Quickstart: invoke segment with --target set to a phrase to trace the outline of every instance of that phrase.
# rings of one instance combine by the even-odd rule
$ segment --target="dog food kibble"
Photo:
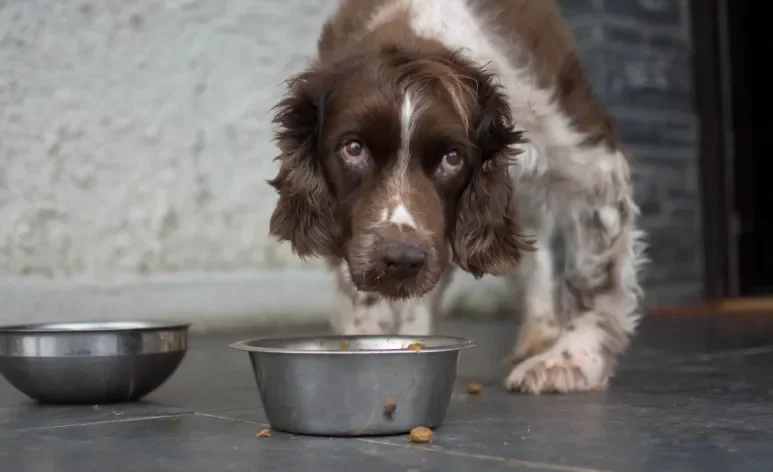
[[[410,442],[421,443],[427,443],[432,441],[433,435],[432,431],[428,428],[424,427],[415,427],[410,431],[409,438]]]
[[[412,343],[407,346],[407,348],[416,352],[421,352],[423,345],[419,343]]]
[[[348,346],[348,342],[345,341],[341,343],[340,349],[344,351],[348,350],[349,344]]]
[[[396,402],[394,398],[390,397],[386,400],[384,407],[384,415],[389,417],[391,418],[396,410]]]
[[[256,437],[266,438],[270,438],[271,437],[271,433],[269,429],[264,429],[257,434]]]
[[[479,394],[482,390],[482,385],[479,383],[475,382],[473,383],[469,383],[467,386],[467,390],[469,394]]]

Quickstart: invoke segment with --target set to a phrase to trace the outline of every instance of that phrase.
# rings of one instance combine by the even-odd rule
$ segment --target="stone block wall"
[[[564,13],[572,25],[581,47],[587,69],[599,97],[617,119],[619,133],[633,155],[634,163],[636,199],[641,207],[641,224],[649,234],[651,262],[645,279],[650,301],[655,303],[692,300],[702,296],[702,238],[700,216],[700,197],[697,150],[698,142],[698,123],[693,111],[690,30],[687,0],[558,0]]]

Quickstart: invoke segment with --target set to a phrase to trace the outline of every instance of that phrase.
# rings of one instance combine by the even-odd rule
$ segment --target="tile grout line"
[[[365,438],[355,438],[359,441],[374,444],[418,450],[441,453],[455,456],[496,462],[512,467],[524,467],[534,469],[543,469],[567,472],[609,472],[605,470],[573,466],[539,462],[479,454],[469,453],[447,449],[440,447],[435,447],[421,446],[405,444],[397,444],[385,441]]]
[[[217,415],[209,413],[194,412],[193,414],[196,416],[199,416],[236,422],[249,424],[253,424],[259,426],[266,427],[270,427],[270,425],[266,423],[230,417]]]
[[[739,357],[749,356],[773,352],[773,345],[768,345],[757,347],[718,351],[714,353],[708,353],[697,356],[701,360],[708,360],[724,358]]]
[[[666,365],[678,364],[697,361],[702,362],[718,359],[724,359],[736,357],[743,357],[764,354],[773,352],[773,345],[765,345],[756,347],[749,348],[733,349],[717,351],[712,353],[692,354],[674,358],[664,363]]]
[[[129,418],[88,422],[61,425],[47,426],[41,426],[37,427],[16,429],[15,431],[27,431],[50,430],[62,429],[107,424],[116,424],[133,422],[151,420],[172,418],[192,415],[192,413],[178,413],[180,414],[175,414],[152,416],[148,416]]]

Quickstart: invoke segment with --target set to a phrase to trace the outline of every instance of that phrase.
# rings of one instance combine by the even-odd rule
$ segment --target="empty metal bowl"
[[[187,348],[188,325],[153,322],[76,322],[27,325],[0,327],[0,373],[15,387],[28,396],[42,403],[77,404],[96,404],[134,401],[150,393],[166,381],[177,368],[185,355]]]
[[[271,427],[276,430],[299,434],[335,436],[385,435],[406,433],[416,426],[435,427],[444,422],[455,381],[460,351],[475,345],[473,341],[459,338],[435,336],[421,337],[399,336],[326,336],[262,339],[239,342],[230,347],[248,352],[264,409]]]

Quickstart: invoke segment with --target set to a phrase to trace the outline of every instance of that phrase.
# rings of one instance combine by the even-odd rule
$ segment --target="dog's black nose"
[[[382,245],[381,250],[381,257],[387,272],[391,275],[405,277],[409,277],[417,274],[425,265],[428,251],[425,247],[413,244],[399,243],[387,243]]]

